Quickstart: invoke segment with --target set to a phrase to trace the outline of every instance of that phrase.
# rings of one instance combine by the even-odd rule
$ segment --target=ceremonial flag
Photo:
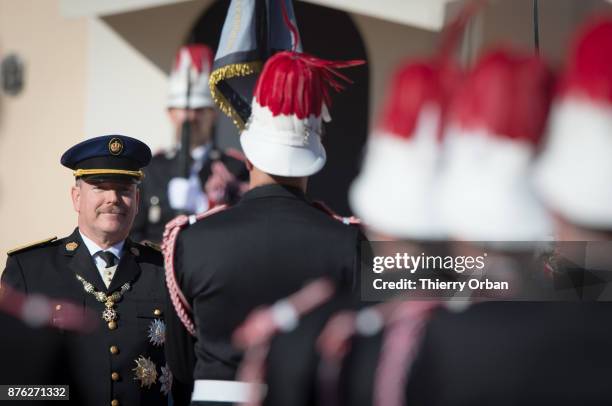
[[[292,0],[232,0],[223,27],[219,45],[214,61],[209,83],[213,99],[222,111],[231,118],[241,132],[251,114],[251,102],[255,83],[265,61],[276,52],[285,50],[302,51],[301,43],[294,12]]]

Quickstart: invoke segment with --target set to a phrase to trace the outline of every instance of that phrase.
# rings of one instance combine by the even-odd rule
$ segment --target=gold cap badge
[[[77,249],[78,247],[78,243],[73,241],[66,244],[65,247],[67,251],[73,251]]]
[[[108,145],[109,151],[112,155],[120,155],[123,150],[123,145],[122,141],[118,138],[115,138],[111,139]]]

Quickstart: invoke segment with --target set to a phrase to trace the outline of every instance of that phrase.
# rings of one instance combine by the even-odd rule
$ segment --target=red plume
[[[545,127],[554,87],[554,77],[551,71],[541,59],[533,55],[501,50],[495,50],[483,56],[468,76],[464,85],[459,91],[451,107],[450,115],[451,121],[458,123],[464,130],[485,130],[489,133],[512,139],[526,140],[537,144]]]
[[[325,60],[303,53],[284,51],[276,54],[267,61],[256,85],[255,94],[256,101],[262,106],[267,106],[274,116],[281,114],[288,115],[296,115],[300,120],[312,115],[320,117],[323,102],[327,107],[331,107],[330,87],[339,92],[345,88],[342,82],[353,83],[350,79],[336,70],[340,69],[360,65],[366,62],[361,60],[339,61],[333,61]]]
[[[612,19],[609,15],[607,18],[596,18],[582,30],[578,36],[571,53],[566,75],[562,88],[562,93],[582,93],[586,96],[597,101],[603,101],[607,103],[612,103]]]
[[[404,137],[409,138],[414,134],[420,113],[425,105],[429,103],[439,107],[442,103],[443,93],[439,79],[439,69],[434,63],[420,62],[407,63],[395,73],[389,87],[388,97],[382,111],[380,127],[384,131]]]
[[[458,68],[453,59],[453,54],[467,24],[474,14],[478,12],[486,0],[472,0],[465,5],[451,22],[444,29],[439,49],[432,59],[421,61],[405,61],[395,73],[388,88],[386,101],[381,113],[381,120],[379,126],[383,131],[403,137],[408,138],[414,135],[420,114],[424,106],[429,103],[434,105],[440,109],[440,121],[444,121],[448,103],[462,77],[462,71]],[[442,126],[439,126],[439,137],[442,133]]]

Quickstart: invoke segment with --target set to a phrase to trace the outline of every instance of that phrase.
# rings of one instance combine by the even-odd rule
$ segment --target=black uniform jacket
[[[168,184],[172,178],[181,176],[179,168],[179,158],[177,153],[159,154],[154,156],[150,164],[145,169],[145,177],[140,186],[141,192],[139,211],[132,228],[131,237],[134,241],[148,240],[157,243],[161,242],[165,224],[177,216],[179,212],[171,208],[167,194]],[[233,174],[240,180],[246,180],[249,174],[243,162],[225,154],[221,153],[219,159],[227,168]],[[213,159],[207,158],[199,174],[201,184],[203,188],[211,173]]]
[[[166,294],[161,254],[149,247],[126,240],[123,253],[110,287],[106,288],[92,258],[77,229],[68,237],[10,255],[1,281],[28,294],[39,293],[51,298],[66,299],[90,308],[96,315],[100,315],[98,328],[88,334],[63,333],[67,351],[66,363],[74,380],[70,389],[81,396],[82,404],[106,406],[116,399],[120,405],[167,405],[167,396],[160,392],[161,367],[165,366],[163,345],[158,346],[151,343],[148,336],[149,328],[155,319],[163,320]],[[115,306],[118,315],[117,328],[111,330],[101,316],[106,306],[84,290],[82,283],[76,277],[76,273],[94,285],[95,289],[109,294],[120,289],[128,281],[132,286]],[[141,381],[135,379],[136,360],[141,356],[150,359],[155,365],[157,376],[156,383],[149,387],[140,387]],[[61,328],[61,309],[54,308],[54,317]]]
[[[258,306],[272,303],[300,289],[305,282],[326,275],[342,286],[355,287],[360,264],[360,245],[365,239],[358,227],[346,225],[313,206],[300,190],[277,185],[267,185],[253,189],[246,193],[238,204],[195,223],[179,234],[175,252],[175,271],[180,287],[193,308],[197,337],[195,341],[195,379],[233,380],[243,353],[231,345],[231,336],[237,326]],[[170,368],[177,371],[178,378],[187,379],[184,365],[188,365],[188,350],[184,348],[186,329],[169,324],[166,350]]]
[[[51,328],[32,328],[23,321],[6,314],[0,312],[0,358],[4,366],[0,370],[0,384],[18,386],[31,385],[69,385],[70,381],[62,363],[66,356],[66,353],[61,334],[58,330]],[[58,404],[54,401],[28,400],[17,401],[13,404],[25,406],[29,405],[38,406]]]
[[[406,394],[407,404],[416,405],[599,405],[612,403],[612,387],[608,378],[612,375],[612,325],[610,321],[612,314],[612,302],[595,303],[491,302],[477,304],[462,313],[441,313],[429,322],[421,349],[412,371]]]
[[[294,330],[277,334],[271,341],[265,367],[265,378],[267,389],[263,405],[268,406],[279,406],[283,405],[304,406],[319,404],[323,406],[332,405],[337,406],[354,403],[346,403],[340,386],[348,382],[347,372],[353,373],[358,371],[346,371],[343,365],[337,373],[327,373],[333,366],[329,364],[325,364],[320,355],[318,347],[318,340],[323,330],[332,317],[343,311],[356,311],[364,305],[357,302],[358,298],[356,294],[350,295],[346,292],[342,292],[308,314],[303,316]],[[368,386],[366,382],[360,382],[360,386],[351,387],[357,393],[361,395]],[[355,346],[351,343],[350,350]]]

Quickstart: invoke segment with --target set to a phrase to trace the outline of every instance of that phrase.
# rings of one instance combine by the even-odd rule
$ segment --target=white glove
[[[188,179],[178,177],[172,178],[168,184],[168,195],[170,206],[175,210],[184,211],[190,213],[200,213],[206,211],[208,208],[208,200],[204,192],[203,193],[201,182],[197,176],[192,176]]]

